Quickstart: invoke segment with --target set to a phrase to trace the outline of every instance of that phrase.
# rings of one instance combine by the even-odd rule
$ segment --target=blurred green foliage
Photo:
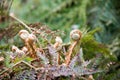
[[[62,30],[65,32],[66,36],[63,36],[64,42],[68,42],[69,40],[69,32],[74,28],[78,28],[82,30],[86,29],[88,32],[84,35],[82,40],[83,42],[82,46],[86,57],[86,59],[94,58],[97,53],[104,53],[102,52],[113,54],[109,59],[104,58],[100,59],[99,66],[101,62],[102,63],[101,65],[106,63],[106,64],[112,61],[115,61],[116,64],[115,65],[111,65],[107,72],[100,74],[93,75],[95,76],[95,79],[115,80],[119,79],[120,71],[120,69],[117,68],[120,67],[119,63],[120,59],[120,26],[119,22],[120,16],[120,1],[118,0],[14,0],[12,4],[10,12],[16,13],[15,14],[16,16],[24,22],[28,24],[38,22],[46,24],[53,30],[58,30],[56,29]],[[99,27],[101,29],[98,31],[92,32],[95,34],[90,33],[90,31],[95,29]],[[107,45],[108,46],[101,45],[100,43]],[[107,51],[105,47],[107,47],[109,48]],[[113,60],[113,58],[117,58],[117,60]],[[2,26],[0,26],[0,28],[5,28]],[[8,24],[2,24],[6,26]],[[19,39],[15,37],[15,40]],[[2,40],[0,44],[3,44]],[[104,54],[102,55],[106,56],[106,54]],[[84,30],[83,34],[85,32]],[[99,43],[97,42],[98,40],[99,42]],[[85,49],[86,47],[87,49],[87,50]],[[113,56],[114,54],[115,56],[115,57]]]
[[[106,43],[110,43],[115,37],[114,34],[116,35],[119,30],[120,32],[119,23],[119,11],[117,3],[120,1],[108,0],[51,0],[53,1],[47,0],[18,0],[14,0],[11,10],[11,12],[13,12],[21,19],[27,23],[31,23],[38,22],[44,23],[48,25],[54,30],[58,29],[63,30],[68,34],[68,33],[73,25],[77,25],[78,28],[85,27],[92,29],[96,27],[100,27],[102,28],[101,32],[100,32],[96,34],[95,35],[98,41]]]

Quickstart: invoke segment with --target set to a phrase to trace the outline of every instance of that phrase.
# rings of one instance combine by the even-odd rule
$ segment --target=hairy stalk
[[[70,47],[68,51],[68,53],[66,53],[66,57],[65,62],[67,66],[70,62],[71,58],[71,57],[73,50],[77,43],[78,42],[74,42]]]

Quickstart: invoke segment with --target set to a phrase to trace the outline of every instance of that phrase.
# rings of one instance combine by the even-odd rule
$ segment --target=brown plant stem
[[[76,41],[72,44],[71,45],[69,48],[68,52],[66,53],[65,64],[68,65],[70,63],[71,57],[73,50],[77,43],[77,41]]]

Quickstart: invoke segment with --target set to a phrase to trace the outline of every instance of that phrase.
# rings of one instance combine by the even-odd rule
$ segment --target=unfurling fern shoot
[[[72,55],[73,57],[77,52],[78,50],[79,52],[80,46],[81,41],[80,40],[82,36],[82,34],[80,30],[76,29],[77,30],[73,30],[70,32],[71,44],[66,54],[65,60],[65,64],[68,65],[69,65]]]

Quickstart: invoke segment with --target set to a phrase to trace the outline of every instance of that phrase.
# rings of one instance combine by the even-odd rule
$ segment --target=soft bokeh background
[[[117,67],[115,66],[114,66],[110,69],[112,70],[105,78],[105,80],[113,80],[117,79],[116,77],[120,76],[120,75],[118,72],[120,69],[117,69],[120,67],[119,63],[120,59],[120,22],[119,24],[120,18],[120,1],[118,0],[14,0],[11,7],[10,12],[13,12],[17,18],[21,19],[21,20],[27,24],[29,24],[39,22],[47,25],[53,30],[59,30],[57,29],[64,31],[67,36],[63,36],[64,42],[67,42],[69,39],[68,34],[69,36],[69,33],[73,28],[84,29],[92,30],[96,28],[100,28],[100,31],[94,34],[96,40],[108,46],[111,52],[112,53],[116,55],[118,64],[117,63]],[[1,32],[0,34],[2,35],[2,29],[6,28],[6,26],[4,26],[8,24],[1,23],[3,24],[0,24]],[[4,44],[4,40],[1,40],[0,44]]]
[[[120,1],[119,0],[113,1],[115,0],[14,0],[14,1],[11,8],[11,12],[14,12],[16,16],[25,22],[28,23],[40,22],[49,25],[50,28],[54,30],[58,29],[63,30],[66,32],[68,32],[74,27],[80,28],[85,27],[92,29],[96,27],[98,27],[102,28],[101,32],[100,32],[95,35],[98,41],[105,43],[110,43],[120,35],[119,32],[120,31],[119,20],[120,13],[119,6]]]

